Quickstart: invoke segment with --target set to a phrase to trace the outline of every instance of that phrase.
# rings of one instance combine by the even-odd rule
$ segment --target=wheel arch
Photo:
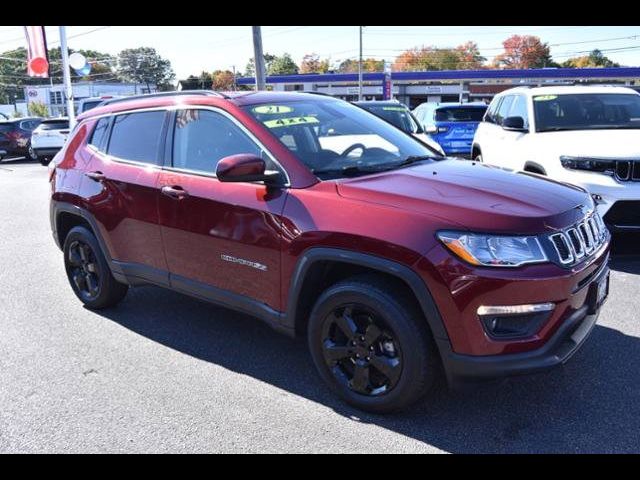
[[[374,255],[334,248],[317,247],[309,249],[302,254],[297,263],[290,281],[286,312],[284,319],[287,327],[299,333],[305,330],[312,307],[320,293],[333,283],[357,274],[366,273],[378,274],[406,287],[413,296],[436,340],[449,341],[448,336],[438,309],[429,290],[422,279],[408,266]]]
[[[50,212],[52,232],[57,245],[62,250],[66,236],[70,230],[76,226],[84,226],[90,230],[96,238],[114,277],[121,282],[126,283],[126,278],[121,268],[113,260],[96,222],[92,214],[85,209],[76,205],[51,199]]]

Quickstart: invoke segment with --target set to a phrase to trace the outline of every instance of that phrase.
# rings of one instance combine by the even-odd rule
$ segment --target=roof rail
[[[179,91],[159,92],[148,94],[137,95],[119,98],[109,99],[100,103],[99,106],[104,106],[134,100],[172,96],[190,95],[213,96],[221,98],[229,98],[229,97],[219,92],[208,90],[183,90]]]

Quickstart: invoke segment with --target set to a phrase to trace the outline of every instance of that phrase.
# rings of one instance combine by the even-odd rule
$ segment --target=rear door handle
[[[93,171],[95,172],[86,172],[85,175],[93,180],[98,182],[102,181],[106,179],[106,177],[102,172],[98,171]]]
[[[161,189],[161,193],[172,198],[180,200],[187,197],[188,193],[182,187],[176,186],[163,186]]]

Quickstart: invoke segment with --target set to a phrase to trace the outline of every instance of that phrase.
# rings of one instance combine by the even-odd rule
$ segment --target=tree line
[[[85,76],[80,76],[71,68],[72,82],[92,80],[96,81],[131,82],[143,84],[148,87],[154,85],[160,90],[172,90],[175,77],[170,61],[161,57],[153,47],[141,47],[122,50],[116,56],[93,50],[74,50],[70,49],[70,53],[78,52],[85,56],[91,65],[91,72]],[[63,75],[60,48],[53,48],[48,50],[50,69],[50,78],[32,78],[27,76],[27,52],[26,48],[21,47],[17,49],[0,53],[0,103],[7,103],[24,98],[24,86],[39,85],[62,82]]]

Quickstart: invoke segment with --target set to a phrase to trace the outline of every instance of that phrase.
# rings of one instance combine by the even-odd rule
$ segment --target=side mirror
[[[284,184],[281,172],[273,171],[267,171],[265,161],[261,158],[253,154],[236,154],[224,158],[219,161],[216,168],[216,175],[219,181],[224,182],[250,182],[263,181],[266,185],[273,186],[278,186]]]
[[[425,132],[430,134],[437,133],[438,131],[438,127],[434,125],[426,125],[425,123],[424,128]]]
[[[502,123],[502,128],[509,131],[528,132],[528,130],[524,126],[524,119],[519,116],[512,116],[504,119]]]

